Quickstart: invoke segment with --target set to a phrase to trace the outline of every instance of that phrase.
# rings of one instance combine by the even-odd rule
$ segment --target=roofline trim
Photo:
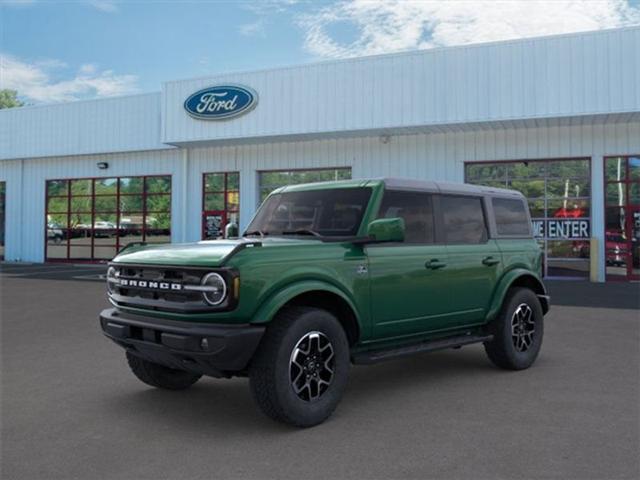
[[[162,81],[163,91],[165,85],[184,82],[211,79],[211,80],[228,75],[253,74],[259,73],[290,70],[300,68],[338,64],[350,61],[363,61],[388,58],[395,56],[409,56],[465,49],[470,49],[502,45],[507,45],[530,42],[538,40],[543,41],[552,40],[560,38],[576,37],[592,35],[603,35],[630,30],[640,30],[640,25],[630,25],[628,26],[554,34],[484,42],[459,45],[407,50],[378,54],[313,61],[276,67],[245,70],[235,70],[194,77]]]

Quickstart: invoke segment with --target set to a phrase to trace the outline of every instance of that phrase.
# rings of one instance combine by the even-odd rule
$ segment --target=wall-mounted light
[[[109,165],[107,162],[98,162],[97,165],[98,168],[102,170],[108,169]]]
[[[379,138],[380,142],[384,144],[388,144],[391,138],[391,135],[387,134],[381,134]]]

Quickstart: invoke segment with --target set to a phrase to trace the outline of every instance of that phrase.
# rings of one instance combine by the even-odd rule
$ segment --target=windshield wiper
[[[249,231],[245,232],[243,236],[253,236],[258,235],[262,238],[270,233],[268,232],[264,232],[260,230],[251,230],[253,231]]]
[[[295,230],[287,230],[282,232],[283,235],[291,234],[300,235],[311,235],[313,236],[322,238],[323,236],[319,233],[313,230],[309,229],[297,229]]]

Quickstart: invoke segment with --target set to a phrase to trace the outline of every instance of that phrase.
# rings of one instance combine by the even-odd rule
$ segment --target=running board
[[[455,348],[471,344],[485,342],[492,340],[493,335],[458,335],[460,336],[448,337],[426,341],[416,344],[412,344],[407,346],[360,352],[352,355],[351,359],[354,364],[372,364],[415,354],[451,348]]]

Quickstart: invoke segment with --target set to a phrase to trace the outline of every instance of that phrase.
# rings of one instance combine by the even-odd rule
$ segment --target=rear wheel
[[[329,417],[335,409],[346,387],[349,365],[349,347],[346,335],[338,320],[330,313],[321,309],[305,307],[292,307],[283,310],[269,326],[252,361],[249,372],[251,390],[254,398],[265,414],[277,421],[300,427],[309,427],[321,423]]]
[[[526,288],[513,288],[508,292],[500,312],[490,326],[490,330],[493,335],[493,339],[485,344],[485,350],[490,360],[497,366],[501,368],[515,370],[525,369],[531,366],[537,358],[542,344],[543,334],[543,311],[539,300],[534,292]]]
[[[200,379],[201,375],[196,374],[180,370],[173,369],[157,364],[150,362],[128,352],[127,351],[126,356],[130,368],[136,377],[143,382],[153,387],[171,390],[180,390],[188,388]]]

